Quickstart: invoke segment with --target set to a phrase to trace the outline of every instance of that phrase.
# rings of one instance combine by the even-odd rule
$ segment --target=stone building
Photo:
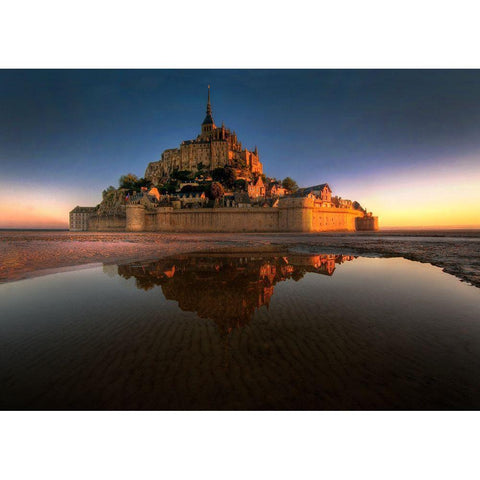
[[[260,175],[257,179],[249,183],[247,189],[249,197],[255,199],[259,197],[265,197],[265,185],[263,181],[261,176]]]
[[[158,184],[161,179],[168,177],[176,170],[180,171],[185,170],[195,172],[201,168],[210,170],[227,166],[246,170],[252,174],[263,174],[263,167],[259,158],[257,147],[252,151],[243,147],[235,132],[227,128],[222,124],[219,128],[215,124],[212,113],[209,87],[205,120],[201,126],[201,132],[194,140],[184,140],[178,148],[168,149],[163,152],[160,160],[149,164],[144,175],[146,179],[154,184]]]
[[[88,231],[88,218],[94,214],[97,208],[93,207],[86,207],[76,206],[69,214],[69,227],[70,231]]]
[[[298,194],[300,196],[304,196],[309,194],[313,194],[316,198],[326,204],[330,204],[332,201],[331,195],[332,193],[330,186],[326,183],[318,185],[299,189]]]
[[[287,194],[287,190],[282,186],[280,182],[272,182],[268,185],[267,192],[267,196],[274,197],[279,197],[284,196]]]
[[[176,194],[176,198],[181,202],[181,208],[197,208],[201,207],[208,202],[205,192],[181,192]]]

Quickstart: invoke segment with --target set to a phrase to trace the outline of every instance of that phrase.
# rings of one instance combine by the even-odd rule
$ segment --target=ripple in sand
[[[229,253],[179,255],[158,261],[142,262],[62,273],[0,286],[0,406],[4,409],[476,409],[480,407],[480,292],[431,266],[400,259],[357,258],[338,255],[305,255],[273,250],[269,252],[242,251]]]

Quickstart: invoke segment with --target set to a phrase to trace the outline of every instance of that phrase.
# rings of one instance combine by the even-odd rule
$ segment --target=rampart
[[[311,232],[334,231],[354,231],[358,230],[357,219],[363,218],[363,212],[353,209],[329,207],[322,207],[312,198],[290,198],[281,199],[278,208],[210,208],[188,209],[175,209],[171,207],[158,207],[151,210],[142,205],[128,205],[126,209],[126,223],[124,227],[127,231],[194,232]],[[368,230],[369,226],[378,228],[378,223],[374,222],[367,223],[360,223],[362,230]],[[377,217],[368,217],[374,219]]]
[[[356,230],[359,231],[376,231],[379,229],[378,226],[378,217],[369,216],[365,216],[356,219]]]
[[[88,231],[126,231],[126,217],[117,215],[93,215],[88,218]]]

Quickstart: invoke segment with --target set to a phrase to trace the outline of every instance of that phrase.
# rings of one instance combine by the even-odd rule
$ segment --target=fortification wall
[[[127,231],[134,231],[194,232],[274,232],[279,231],[279,210],[275,208],[207,208],[188,210],[183,210],[168,208],[159,208],[154,212],[147,212],[142,215],[138,208],[130,210],[130,206],[127,210]]]
[[[356,218],[364,216],[362,212],[354,209],[325,207],[318,206],[313,198],[292,198],[281,199],[279,206],[280,214],[280,231],[305,232],[344,231],[356,231]]]
[[[280,202],[279,208],[224,208],[174,209],[170,207],[158,208],[153,211],[146,210],[143,205],[131,205],[127,207],[126,231],[196,232],[311,232],[334,231],[356,231],[356,218],[362,217],[362,212],[352,209],[345,209],[320,207],[315,204],[314,199],[306,198],[287,198]],[[369,228],[362,224],[365,230]]]
[[[314,207],[314,203],[313,199],[307,198],[287,198],[289,197],[280,199],[279,204],[279,231],[288,232],[307,232],[312,231],[312,211]]]
[[[88,231],[126,231],[126,217],[122,216],[110,215],[101,216],[95,215],[88,218]]]
[[[368,217],[364,217],[358,218],[356,220],[356,230],[359,231],[378,231],[379,229],[378,221],[378,217],[370,216],[366,216]]]
[[[144,206],[139,204],[135,204],[126,206],[126,231],[145,231],[145,222],[146,210]]]
[[[355,222],[358,217],[363,215],[363,213],[356,210],[335,208],[335,212],[332,212],[332,208],[319,207],[312,210],[312,221],[311,232],[331,231],[356,231],[356,226]]]

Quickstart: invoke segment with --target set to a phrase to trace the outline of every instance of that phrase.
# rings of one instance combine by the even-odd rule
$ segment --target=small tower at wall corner
[[[201,127],[202,135],[206,135],[206,136],[210,135],[212,131],[216,128],[216,126],[213,119],[210,98],[210,85],[208,85],[208,96],[207,101],[206,116],[203,122]]]

